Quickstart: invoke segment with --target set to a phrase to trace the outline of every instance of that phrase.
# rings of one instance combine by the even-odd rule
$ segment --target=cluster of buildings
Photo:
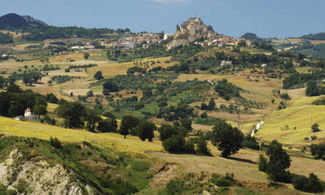
[[[118,40],[114,41],[107,42],[103,41],[102,40],[101,45],[106,47],[107,48],[117,48],[132,49],[136,47],[138,45],[142,45],[142,47],[146,48],[150,46],[151,44],[160,43],[163,39],[160,34],[150,33],[142,33],[135,36],[123,37]]]

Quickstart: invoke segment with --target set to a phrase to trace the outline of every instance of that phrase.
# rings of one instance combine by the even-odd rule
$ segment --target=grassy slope
[[[311,116],[312,118],[312,123],[318,123],[321,129],[325,127],[325,106],[318,106],[310,104],[315,100],[320,97],[302,97],[290,101],[290,105],[287,109],[276,111],[270,114],[265,117],[265,123],[258,132],[257,135],[258,138],[269,141],[276,139],[285,144],[295,145],[298,146],[305,145],[309,145],[311,141],[304,141],[304,137],[309,137],[315,134],[318,138],[322,138],[315,142],[318,142],[325,139],[325,130],[317,133],[311,133]],[[281,130],[288,124],[289,130]],[[293,128],[296,127],[296,130]]]
[[[18,163],[19,164],[29,161],[35,162],[43,160],[47,161],[52,166],[58,164],[62,165],[65,169],[72,170],[76,174],[71,176],[76,178],[84,184],[88,184],[105,194],[123,194],[122,189],[128,188],[127,183],[116,182],[118,178],[122,178],[137,189],[139,191],[148,186],[149,179],[151,178],[151,174],[147,171],[153,163],[150,160],[146,159],[131,158],[124,154],[94,146],[88,142],[68,144],[64,143],[62,148],[54,148],[49,142],[33,138],[5,137],[0,137],[0,162],[8,157],[6,156],[15,148],[22,153]],[[12,175],[12,180],[16,180],[17,175]],[[20,171],[17,164],[17,172]]]
[[[136,156],[147,156],[144,152],[153,151],[163,151],[160,141],[154,140],[155,141],[150,143],[141,141],[138,137],[129,136],[125,140],[121,135],[112,133],[93,133],[83,130],[66,129],[56,126],[45,125],[40,123],[30,122],[23,122],[8,118],[0,117],[0,134],[6,134],[16,136],[29,137],[33,137],[41,139],[48,140],[51,136],[56,137],[65,142],[75,143],[78,142],[86,141],[114,149],[121,152],[126,152],[132,154]]]

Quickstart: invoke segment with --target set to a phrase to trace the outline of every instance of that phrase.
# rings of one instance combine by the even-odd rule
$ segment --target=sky
[[[105,27],[114,29],[121,28],[129,28],[134,32],[139,32],[143,31],[152,32],[157,32],[174,33],[176,29],[176,25],[185,21],[190,17],[199,17],[207,24],[212,26],[217,33],[238,37],[247,32],[252,32],[261,37],[277,37],[279,38],[300,36],[305,34],[321,32],[325,32],[325,0],[1,0],[0,15],[15,13],[22,15],[29,15],[45,22],[50,25],[61,26],[80,26],[94,28]]]

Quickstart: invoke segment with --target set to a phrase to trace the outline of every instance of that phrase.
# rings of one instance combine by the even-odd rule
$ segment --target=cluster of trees
[[[320,86],[319,82],[315,81],[311,81],[307,83],[306,91],[305,92],[307,96],[317,96],[325,94],[325,87]]]
[[[226,100],[228,101],[229,100],[232,98],[240,97],[240,91],[242,91],[242,89],[236,86],[231,83],[227,83],[229,82],[225,79],[221,80],[223,81],[218,81],[218,82],[215,88],[215,91],[219,93],[218,94]]]
[[[311,74],[307,74],[295,72],[291,74],[283,80],[283,89],[288,89],[303,88],[306,83],[309,82],[314,81],[314,82],[323,78],[324,77],[322,73],[318,71],[316,71]]]
[[[98,66],[98,64],[88,64],[84,65],[70,65],[66,70],[66,72],[70,72],[71,69],[76,69],[74,70],[80,69],[84,69]],[[87,59],[89,57],[88,55]]]
[[[300,38],[310,40],[325,40],[325,33],[317,33],[315,34],[310,34],[301,36]]]
[[[14,84],[7,87],[5,92],[0,92],[0,115],[5,116],[12,117],[24,115],[26,109],[29,107],[34,114],[45,115],[47,106],[47,101],[46,97],[39,94],[35,93],[30,90],[23,91],[16,85]]]
[[[145,141],[147,138],[149,142],[152,142],[154,137],[154,130],[156,130],[156,128],[155,124],[152,123],[145,120],[141,120],[135,117],[131,116],[124,116],[121,121],[121,125],[119,130],[120,134],[124,136],[125,139],[126,137],[126,136],[130,134],[136,136],[137,136],[143,141]]]
[[[194,139],[190,139],[186,137],[189,131],[183,125],[174,127],[167,125],[162,125],[158,130],[160,134],[160,140],[162,141],[164,149],[169,152],[172,153],[194,153],[206,155],[210,155],[210,152],[207,146],[207,142],[205,138],[202,136],[198,138]]]
[[[0,44],[6,44],[14,42],[13,41],[13,37],[8,33],[1,33],[0,31]]]
[[[10,75],[10,80],[16,81],[17,80],[21,80],[27,85],[31,85],[36,83],[40,80],[42,79],[43,75],[41,72],[34,70],[33,71],[27,72],[25,72],[21,74],[19,74],[15,72]]]
[[[78,102],[71,102],[61,101],[63,102],[59,102],[59,106],[56,110],[58,116],[64,118],[64,127],[69,128],[85,128],[90,131],[95,131],[96,129],[101,132],[116,132],[117,130],[117,122],[115,118],[115,117],[104,119],[95,111],[93,109],[89,109],[85,107],[85,106]],[[75,111],[77,110],[78,112]]]
[[[157,115],[158,118],[163,118],[168,121],[183,119],[187,117],[192,116],[193,114],[194,109],[187,104],[182,102],[183,103],[180,103],[176,106],[171,105],[167,107],[161,108],[160,109]]]
[[[56,75],[51,77],[51,81],[53,81],[59,84],[62,83],[68,82],[69,81],[73,78],[74,78],[76,77],[65,75]]]
[[[115,30],[103,28],[96,28],[90,29],[79,27],[60,27],[48,26],[50,27],[40,28],[34,28],[26,31],[29,31],[22,37],[24,40],[33,41],[41,41],[47,39],[62,39],[74,37],[83,38],[91,38],[89,39],[98,38],[106,38],[110,36],[107,34],[117,33],[121,35],[127,33],[131,32],[130,31],[129,29],[119,29]]]

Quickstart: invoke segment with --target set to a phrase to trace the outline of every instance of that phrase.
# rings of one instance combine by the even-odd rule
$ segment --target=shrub
[[[167,185],[166,189],[168,194],[172,195],[176,195],[181,194],[184,190],[184,182],[180,180],[173,180],[171,181],[167,184]]]
[[[194,153],[194,147],[193,143],[191,143],[185,140],[185,137],[182,135],[174,135],[164,141],[163,142],[163,146],[165,150],[171,153]]]
[[[53,147],[58,149],[62,148],[62,146],[61,141],[57,138],[56,137],[54,138],[50,137],[50,143]]]
[[[319,193],[323,192],[322,184],[321,183],[316,174],[310,173],[309,177],[308,178],[304,176],[297,175],[293,175],[292,180],[292,182],[294,186],[294,188],[305,192],[315,193]]]
[[[236,184],[236,180],[234,178],[234,174],[225,173],[227,174],[225,176],[221,176],[217,174],[213,174],[211,179],[210,180],[211,182],[220,187],[227,187],[232,186]]]
[[[311,128],[312,130],[312,132],[319,132],[320,131],[319,126],[316,122],[315,124],[313,124]]]

